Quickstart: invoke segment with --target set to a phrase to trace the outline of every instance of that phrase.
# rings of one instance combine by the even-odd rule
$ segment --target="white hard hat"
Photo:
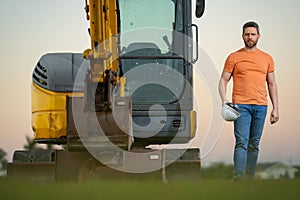
[[[234,121],[239,118],[241,114],[240,114],[238,106],[232,103],[224,103],[221,110],[221,114],[224,120],[227,121]]]

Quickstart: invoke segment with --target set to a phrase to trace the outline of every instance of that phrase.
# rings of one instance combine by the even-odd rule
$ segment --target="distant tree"
[[[7,154],[6,153],[1,147],[0,149],[0,170],[5,169],[6,169],[7,163],[7,159],[5,158]]]

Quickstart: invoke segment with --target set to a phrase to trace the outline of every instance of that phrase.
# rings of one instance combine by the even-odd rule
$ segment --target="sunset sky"
[[[254,0],[250,1],[242,0],[206,0],[206,12],[203,17],[194,21],[199,27],[200,46],[210,59],[216,72],[221,73],[225,59],[232,52],[242,47],[241,28],[246,21],[253,20],[258,22],[261,27],[261,38],[257,46],[272,55],[275,62],[275,70],[278,87],[280,108],[280,121],[274,125],[270,125],[269,121],[270,107],[268,114],[265,128],[260,148],[259,162],[281,161],[290,164],[300,164],[300,131],[298,126],[300,122],[298,118],[300,110],[300,80],[299,76],[300,70],[298,59],[300,55],[300,25],[298,20],[300,16],[300,0],[294,0]],[[1,122],[0,137],[0,145],[8,154],[8,159],[11,160],[14,150],[22,148],[25,142],[25,135],[34,136],[31,127],[31,76],[32,70],[38,60],[43,54],[51,52],[82,52],[89,47],[89,37],[87,32],[88,24],[85,17],[84,6],[84,0],[50,0],[46,1],[26,0],[13,1],[9,0],[2,0],[0,4],[0,24],[1,30],[0,45],[1,61],[0,87],[1,91],[0,118]],[[201,153],[204,165],[214,162],[221,162],[232,163],[233,145],[234,147],[233,128],[231,123],[224,123],[218,139],[216,145],[212,144],[212,151]],[[220,98],[213,95],[217,91],[210,91],[201,85],[209,84],[201,72],[195,84],[199,83],[196,93],[203,103],[212,106],[210,99],[206,97],[211,93],[211,98]],[[205,108],[199,120],[199,135],[210,134],[209,125],[205,116],[206,111]],[[201,146],[205,141],[195,142]],[[215,84],[219,80],[215,78]]]

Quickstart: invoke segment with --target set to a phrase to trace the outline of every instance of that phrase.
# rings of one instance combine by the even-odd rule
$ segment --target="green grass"
[[[193,182],[189,181],[165,183],[158,181],[98,181],[94,181],[78,183],[74,182],[65,183],[59,182],[21,182],[16,182],[4,180],[0,180],[0,199],[20,199],[24,200],[28,199],[32,200],[37,199],[41,200],[56,199],[79,199],[88,200],[99,199],[108,200],[112,199],[127,200],[132,200],[137,199],[142,200],[153,199],[157,200],[162,199],[166,200],[181,199],[205,199],[228,199],[232,200],[237,199],[242,200],[253,199],[258,200],[262,199],[265,200],[270,199],[274,200],[279,199],[283,199],[290,200],[295,199],[300,200],[300,180],[272,180],[264,181],[258,180],[234,182],[231,180],[204,180]]]

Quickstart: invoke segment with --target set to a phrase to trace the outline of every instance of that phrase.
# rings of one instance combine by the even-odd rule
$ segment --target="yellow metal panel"
[[[190,111],[190,132],[191,130],[190,134],[191,138],[195,137],[197,126],[197,115],[196,111]]]
[[[125,91],[126,77],[120,77],[120,82],[119,80],[120,84],[120,95],[119,93],[120,97],[124,97],[125,95]]]
[[[49,139],[58,138],[66,136],[66,96],[82,96],[82,93],[74,93],[54,92],[44,89],[33,83],[32,86],[32,100],[31,98],[32,104],[32,128],[35,134],[35,139]]]
[[[31,94],[32,109],[32,113],[37,112],[43,111],[60,110],[65,110],[66,104],[66,95],[68,95],[68,93],[58,93],[47,90],[40,87],[33,83],[31,89]]]
[[[48,139],[59,138],[65,136],[66,136],[66,112],[64,111],[60,111],[56,112],[56,111],[47,111],[45,112],[36,112],[32,114],[32,127],[35,134],[35,139]]]
[[[118,28],[117,11],[117,6],[116,1],[109,1],[109,5],[108,9],[110,18],[111,35],[110,36],[111,44],[112,60],[112,69],[117,72],[118,70],[118,53],[119,35]]]

